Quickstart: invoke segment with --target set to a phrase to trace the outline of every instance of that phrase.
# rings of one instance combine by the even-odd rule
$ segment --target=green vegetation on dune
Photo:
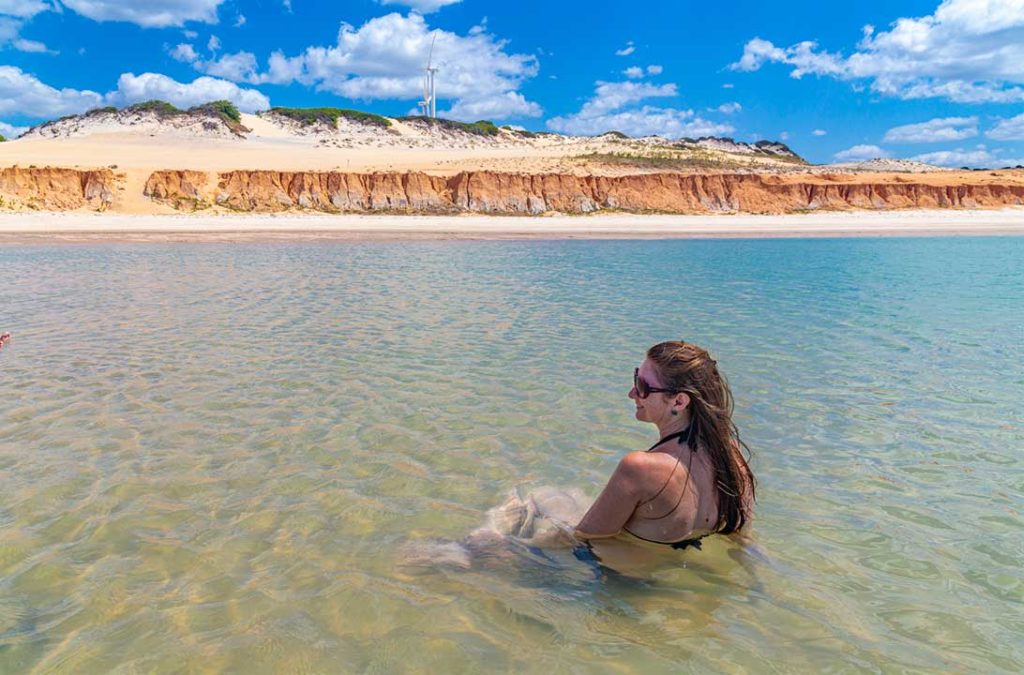
[[[482,136],[495,136],[499,134],[500,130],[493,122],[486,120],[482,120],[471,123],[460,122],[441,118],[432,118],[424,116],[407,116],[398,119],[401,121],[408,122],[419,122],[453,131],[459,131],[470,134]]]
[[[153,112],[159,117],[167,117],[179,115],[185,112],[166,101],[158,100],[149,100],[126,107],[124,110],[130,112]]]
[[[160,119],[165,119],[189,115],[204,115],[219,118],[234,134],[241,135],[251,131],[241,124],[241,115],[237,107],[231,102],[227,100],[210,101],[184,110],[180,109],[168,102],[160,100],[149,100],[128,106],[120,110],[113,106],[95,108],[79,115],[69,115],[45,122],[32,129],[45,128],[64,121],[76,119],[85,119],[106,114],[131,113],[153,113]]]
[[[375,114],[361,111],[328,107],[314,108],[300,108],[272,107],[269,112],[283,116],[296,121],[305,126],[320,123],[324,123],[336,126],[338,119],[343,118],[354,122],[384,128],[391,127],[391,121],[385,117]]]
[[[0,136],[0,142],[5,142],[7,141],[6,137],[4,137],[1,133]]]
[[[241,124],[241,116],[239,110],[232,102],[225,100],[219,100],[205,103],[191,108],[186,112],[191,113],[201,113],[210,114],[219,117],[229,124]]]

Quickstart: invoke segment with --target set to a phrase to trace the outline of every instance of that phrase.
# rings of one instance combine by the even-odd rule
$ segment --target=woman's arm
[[[605,538],[615,536],[620,533],[643,497],[642,489],[647,457],[644,452],[634,452],[623,457],[607,484],[593,505],[576,527],[576,536],[583,539]]]

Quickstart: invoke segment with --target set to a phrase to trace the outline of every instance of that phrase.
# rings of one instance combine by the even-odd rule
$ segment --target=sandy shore
[[[613,238],[752,238],[797,237],[1024,235],[1024,207],[999,210],[918,210],[875,212],[838,212],[774,216],[738,215],[702,216],[642,216],[619,214],[542,217],[349,215],[149,215],[101,214],[77,212],[0,214],[0,243],[20,243],[34,241],[92,241],[96,240],[197,241],[292,239],[512,239]]]

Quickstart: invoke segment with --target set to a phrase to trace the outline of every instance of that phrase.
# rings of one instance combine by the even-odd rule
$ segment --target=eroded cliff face
[[[150,201],[184,211],[215,207],[241,212],[274,212],[290,210],[311,210],[325,212],[398,212],[444,214],[464,212],[527,215],[554,212],[576,214],[607,210],[671,213],[780,213],[820,210],[919,208],[980,208],[1024,205],[1024,180],[1020,175],[991,174],[983,179],[968,174],[890,175],[651,174],[616,176],[582,176],[567,174],[527,174],[492,172],[465,172],[450,176],[434,176],[422,173],[379,173],[231,171],[220,174],[186,170],[162,170],[128,180],[108,169],[91,170],[11,167],[0,169],[0,207],[59,210],[120,208],[114,198],[120,188],[129,197],[140,190]]]
[[[71,210],[85,208],[104,211],[113,201],[118,179],[110,169],[86,170],[47,167],[37,168],[7,167],[0,169],[0,199],[6,208],[23,208],[47,210]]]
[[[296,209],[336,212],[402,211],[425,213],[451,213],[466,212],[499,214],[588,213],[603,210],[673,213],[782,213],[821,209],[968,208],[1024,205],[1024,182],[973,184],[918,182],[912,177],[873,181],[871,176],[787,176],[744,174],[699,175],[679,174],[655,174],[616,176],[579,176],[567,174],[522,174],[491,172],[464,172],[446,178],[419,173],[374,173],[235,171],[219,174],[215,188],[196,172],[162,171],[151,174],[144,193],[157,201],[183,209],[183,205],[212,204],[243,212],[272,212]]]

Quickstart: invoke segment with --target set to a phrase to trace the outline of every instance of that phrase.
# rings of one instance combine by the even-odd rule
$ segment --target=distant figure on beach
[[[0,349],[2,349],[5,344],[11,339],[11,332],[4,332],[0,334]]]
[[[634,371],[633,386],[628,395],[636,405],[635,418],[656,425],[661,439],[647,450],[624,455],[609,482],[574,530],[577,537],[585,542],[583,550],[577,548],[577,557],[596,552],[601,557],[601,541],[625,534],[631,539],[663,545],[674,549],[701,548],[701,539],[715,533],[732,534],[752,520],[756,481],[740,449],[744,447],[732,418],[734,402],[727,382],[706,350],[682,341],[663,342],[648,349],[644,362]]]

